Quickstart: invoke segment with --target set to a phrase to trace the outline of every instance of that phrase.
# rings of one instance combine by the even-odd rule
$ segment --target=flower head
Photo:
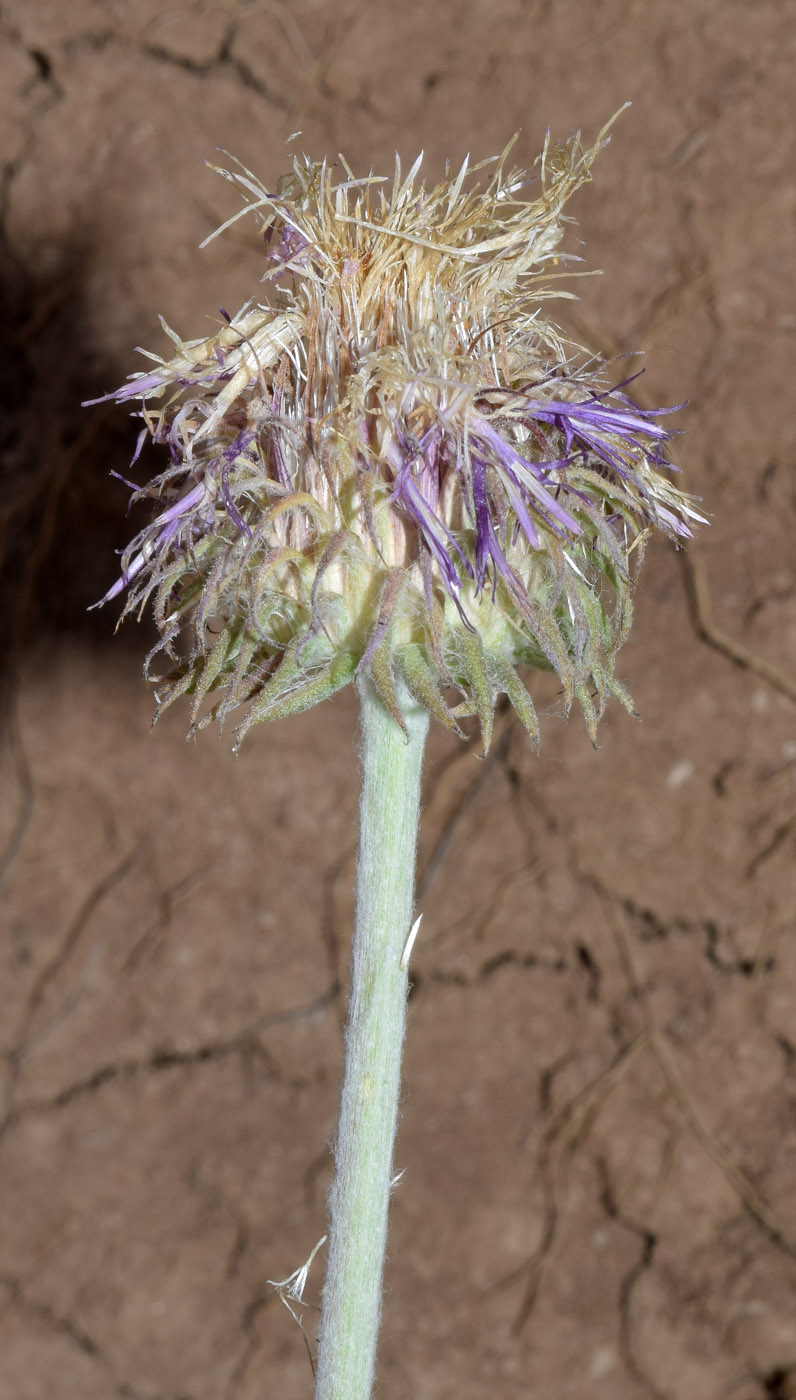
[[[273,194],[242,166],[220,172],[244,193],[243,210],[260,219],[265,241],[267,294],[248,303],[205,340],[184,342],[168,328],[175,352],[107,397],[137,404],[146,435],[170,452],[166,470],[134,495],[155,501],[155,517],[124,550],[121,576],[103,601],[125,593],[124,615],[153,602],[161,639],[146,664],[168,657],[167,672],[157,677],[159,712],[181,694],[191,695],[193,727],[237,713],[239,740],[254,722],[301,711],[366,672],[399,722],[403,687],[453,730],[463,716],[477,714],[488,747],[496,697],[505,692],[533,737],[538,737],[534,706],[515,669],[523,664],[557,671],[567,707],[577,697],[591,735],[611,693],[631,707],[612,664],[630,624],[632,575],[651,529],[681,540],[699,515],[666,474],[669,431],[625,393],[629,380],[612,387],[599,360],[568,342],[544,313],[557,272],[565,200],[588,176],[605,133],[587,150],[576,136],[554,149],[547,142],[532,174],[508,168],[508,154],[428,188],[418,181],[419,159],[404,179],[398,161],[392,182],[299,158]]]

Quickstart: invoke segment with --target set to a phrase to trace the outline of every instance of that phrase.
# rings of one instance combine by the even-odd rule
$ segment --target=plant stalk
[[[344,1073],[335,1157],[335,1176],[329,1199],[329,1251],[319,1334],[315,1400],[369,1400],[373,1384],[381,1305],[382,1282],[409,976],[403,958],[412,918],[421,769],[429,716],[405,693],[400,697],[409,739],[386,708],[369,680],[360,682],[362,783],[356,901]]]

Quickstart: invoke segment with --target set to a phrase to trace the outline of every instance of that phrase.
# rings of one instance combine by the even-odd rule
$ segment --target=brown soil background
[[[653,547],[638,593],[636,631],[621,660],[644,722],[610,711],[595,754],[578,719],[565,726],[549,679],[536,687],[545,713],[541,758],[504,716],[489,761],[437,730],[428,761],[418,903],[426,915],[416,950],[379,1388],[383,1400],[778,1400],[796,1395],[796,955],[793,862],[796,839],[796,619],[794,445],[794,6],[768,0],[526,0],[357,1],[9,0],[2,7],[0,240],[3,292],[2,538],[6,703],[2,772],[4,1113],[0,1146],[0,1398],[7,1400],[288,1400],[312,1390],[303,1337],[269,1284],[299,1266],[323,1231],[335,1115],[354,856],[356,708],[352,691],[299,719],[256,731],[238,760],[214,733],[186,747],[182,713],[150,732],[151,700],[139,676],[148,626],[112,638],[113,616],[84,611],[112,579],[127,493],[107,472],[126,469],[135,433],[123,410],[78,407],[140,366],[131,347],[163,348],[157,312],[190,337],[252,292],[260,270],[256,233],[241,227],[200,254],[197,244],[235,206],[228,188],[201,163],[226,147],[271,181],[285,168],[284,140],[299,128],[304,149],[387,171],[425,146],[427,171],[496,153],[519,127],[518,159],[531,161],[545,134],[594,133],[625,100],[633,101],[574,206],[592,278],[563,320],[596,348],[646,351],[645,404],[689,402],[677,456],[714,520],[687,556]]]

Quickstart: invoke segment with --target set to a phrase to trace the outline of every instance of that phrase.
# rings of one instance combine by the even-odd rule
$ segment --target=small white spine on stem
[[[305,1306],[304,1293],[310,1269],[318,1252],[326,1242],[328,1236],[324,1234],[317,1242],[306,1261],[292,1273],[281,1281],[267,1280],[268,1284],[274,1289],[303,1332],[303,1326],[300,1317],[291,1305],[291,1301]]]
[[[400,961],[400,967],[402,971],[407,971],[411,952],[418,933],[423,916],[422,912],[414,922],[408,936]]]

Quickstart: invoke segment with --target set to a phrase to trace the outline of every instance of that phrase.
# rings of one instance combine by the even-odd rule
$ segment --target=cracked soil
[[[231,211],[226,187],[202,163],[224,147],[270,181],[283,170],[285,138],[300,128],[304,149],[386,172],[424,147],[427,170],[496,153],[519,128],[519,160],[533,159],[548,124],[557,138],[580,126],[589,137],[624,101],[632,100],[573,208],[591,277],[559,314],[576,336],[609,354],[645,349],[644,403],[688,403],[676,456],[713,522],[686,555],[653,547],[639,585],[635,632],[620,661],[644,722],[609,711],[594,753],[577,718],[564,726],[551,680],[535,685],[544,718],[540,758],[504,714],[488,761],[437,729],[427,767],[418,899],[425,919],[416,945],[380,1371],[383,1400],[792,1400],[796,1393],[796,654],[794,340],[793,5],[772,0],[437,0],[172,0],[5,0],[0,9],[0,285],[3,307],[0,533],[5,628],[0,807],[2,1062],[0,1141],[0,1400],[290,1400],[312,1391],[306,1342],[267,1280],[288,1276],[323,1233],[340,1061],[357,801],[355,704],[351,691],[299,719],[255,731],[239,759],[211,732],[187,747],[180,712],[150,731],[151,700],[139,675],[149,624],[114,636],[111,611],[85,612],[113,578],[126,494],[108,470],[126,471],[136,432],[121,409],[80,409],[139,367],[132,346],[162,349],[158,312],[188,337],[257,290],[257,235],[240,227],[199,253],[197,244]]]

